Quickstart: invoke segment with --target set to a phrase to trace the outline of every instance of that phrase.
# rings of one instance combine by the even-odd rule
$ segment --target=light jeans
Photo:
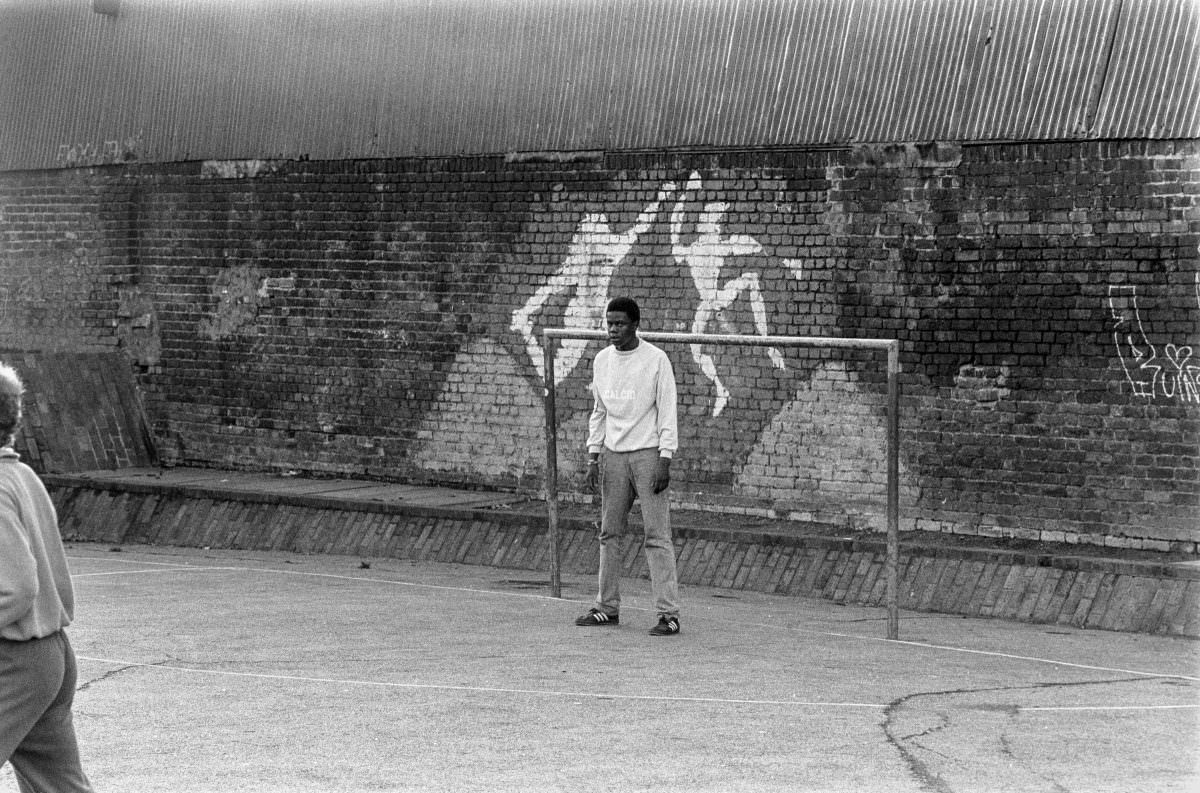
[[[622,537],[628,526],[629,513],[635,500],[639,499],[645,527],[644,548],[650,575],[654,607],[660,616],[679,617],[679,600],[675,553],[671,534],[668,489],[658,494],[653,494],[653,482],[659,454],[657,449],[652,448],[631,452],[604,451],[601,459],[600,484],[602,499],[602,518],[599,538],[600,554],[597,608],[610,616],[619,614],[621,600],[619,586],[622,569]]]

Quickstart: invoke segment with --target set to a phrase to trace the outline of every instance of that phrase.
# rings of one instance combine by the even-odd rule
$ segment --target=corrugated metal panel
[[[1156,0],[1125,0],[1096,120],[1096,127],[1113,130],[1117,137],[1130,138],[1175,137],[1176,130],[1196,130],[1200,123],[1200,2],[1175,3]]]
[[[272,0],[218,4],[180,0],[122,0],[117,18],[94,14],[85,0],[0,0],[0,168],[91,165],[104,162],[255,158],[416,156],[544,150],[789,146],[923,140],[997,140],[1138,137],[1196,138],[1200,127],[1200,21],[1192,0],[477,0]]]

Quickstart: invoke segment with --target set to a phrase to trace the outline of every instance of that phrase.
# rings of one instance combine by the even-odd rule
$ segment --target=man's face
[[[636,332],[639,323],[632,321],[624,311],[611,311],[606,313],[606,323],[609,340],[617,349],[625,351],[633,349],[637,346]]]

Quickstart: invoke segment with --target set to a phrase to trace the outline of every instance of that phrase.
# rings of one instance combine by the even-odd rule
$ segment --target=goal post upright
[[[558,486],[557,437],[555,371],[556,336],[547,331],[543,335],[544,369],[546,381],[545,396],[546,498],[548,523],[551,597],[561,598],[560,543],[560,535],[558,511]]]
[[[899,341],[895,339],[873,339],[834,337],[768,336],[732,334],[696,334],[665,332],[639,332],[638,337],[650,342],[785,347],[810,347],[885,351],[887,356],[886,495],[886,520],[887,528],[886,559],[887,639],[899,639],[899,433],[900,382]],[[558,480],[555,355],[558,340],[575,339],[608,341],[607,333],[600,330],[574,330],[562,328],[542,330],[545,380],[546,491],[549,543],[551,596],[561,598],[560,539],[558,504]]]
[[[887,541],[885,566],[887,573],[887,638],[893,640],[899,639],[899,610],[898,606],[899,580],[899,426],[900,391],[899,378],[899,340],[890,340],[887,350],[888,358],[887,370],[888,392],[886,467],[886,511]]]

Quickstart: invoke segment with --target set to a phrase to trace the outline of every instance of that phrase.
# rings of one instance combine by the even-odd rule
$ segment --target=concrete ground
[[[69,549],[80,608],[70,634],[81,662],[76,717],[84,760],[98,792],[208,791],[934,791],[941,793],[976,791],[1192,791],[1200,789],[1200,644],[1192,640],[903,612],[900,642],[886,641],[884,612],[823,601],[687,586],[682,635],[651,638],[646,583],[629,579],[620,627],[576,628],[571,620],[589,606],[592,579],[566,576],[563,599],[551,599],[538,575],[486,567],[276,553],[76,544]],[[16,790],[8,766],[0,774],[0,792]]]

